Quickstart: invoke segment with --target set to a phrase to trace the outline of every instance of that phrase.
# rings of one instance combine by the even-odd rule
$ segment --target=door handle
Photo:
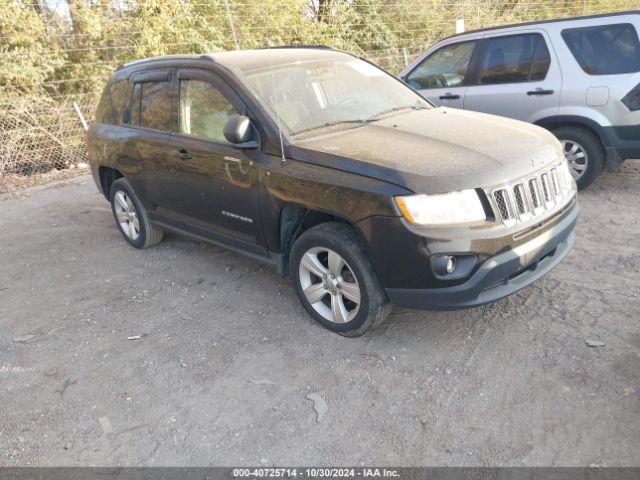
[[[444,94],[446,95],[439,96],[439,99],[442,100],[453,100],[460,99],[460,95],[456,95],[449,93]]]
[[[550,89],[551,90],[546,90],[541,88],[537,88],[537,89],[530,91],[527,92],[527,95],[531,96],[550,95],[554,94],[554,90]]]
[[[182,150],[176,151],[173,153],[179,158],[183,160],[187,160],[192,159],[192,155],[185,149],[180,149]]]

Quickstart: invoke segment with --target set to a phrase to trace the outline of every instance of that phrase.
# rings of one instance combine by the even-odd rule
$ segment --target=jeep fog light
[[[456,264],[456,260],[455,257],[448,255],[443,255],[438,257],[433,260],[433,268],[435,272],[439,275],[443,276],[448,275],[454,272]]]

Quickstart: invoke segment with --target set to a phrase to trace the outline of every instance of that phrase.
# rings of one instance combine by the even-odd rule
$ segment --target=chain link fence
[[[72,106],[74,101],[90,122],[106,77],[119,65],[132,59],[159,54],[208,52],[237,48],[251,48],[290,44],[323,44],[355,53],[394,73],[427,47],[442,37],[455,33],[456,20],[463,20],[467,30],[510,23],[627,10],[639,7],[636,0],[460,0],[278,0],[270,2],[243,0],[238,2],[194,0],[5,0],[0,8],[0,189],[6,176],[21,177],[82,165],[86,160],[84,132]]]

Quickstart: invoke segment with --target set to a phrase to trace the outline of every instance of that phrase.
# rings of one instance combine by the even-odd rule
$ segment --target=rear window
[[[601,26],[570,29],[563,30],[562,37],[575,58],[583,70],[590,75],[606,75],[632,73],[640,71],[640,44],[637,32],[634,25],[626,23]]]
[[[131,108],[131,124],[153,129],[169,131],[170,127],[171,103],[171,91],[170,82],[166,81],[149,81],[151,82],[134,83],[132,95]]]
[[[115,82],[111,87],[111,106],[113,113],[113,122],[118,125],[125,123],[124,118],[125,111],[130,97],[130,83],[126,80]]]
[[[550,65],[550,55],[543,37],[539,34],[526,34],[524,35],[514,35],[489,39],[480,74],[480,84],[484,85],[491,84],[500,84],[537,81],[543,80],[546,76]]]

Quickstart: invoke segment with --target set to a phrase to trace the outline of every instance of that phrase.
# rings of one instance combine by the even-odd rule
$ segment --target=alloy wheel
[[[577,142],[570,140],[561,140],[562,145],[565,157],[568,162],[572,176],[576,180],[582,177],[588,168],[588,156],[585,149]]]
[[[123,191],[120,190],[115,193],[114,200],[114,206],[117,220],[124,234],[130,239],[136,241],[140,234],[140,228],[138,215],[133,203],[128,195]]]
[[[346,323],[352,320],[358,313],[361,301],[361,291],[352,269],[340,255],[331,249],[320,247],[314,247],[305,252],[300,261],[299,270],[299,278],[303,293],[313,309],[325,319],[335,323]]]

